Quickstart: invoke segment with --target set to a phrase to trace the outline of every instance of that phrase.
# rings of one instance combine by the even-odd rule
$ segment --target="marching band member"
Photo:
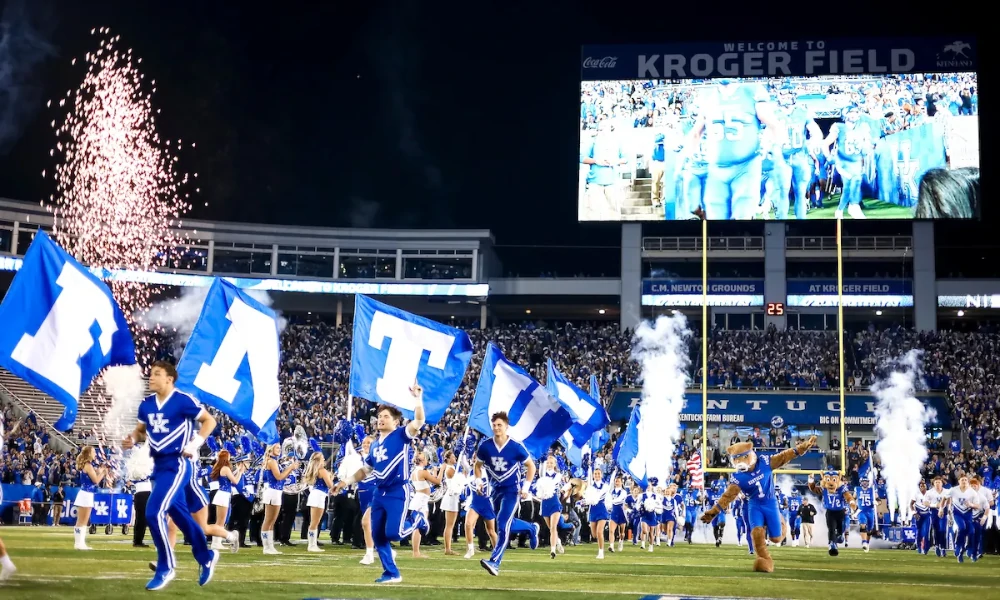
[[[615,552],[614,543],[617,538],[619,551],[623,551],[627,520],[625,515],[624,506],[628,494],[624,488],[622,477],[617,476],[614,481],[614,489],[610,492],[611,508],[609,516],[610,526],[609,536],[611,545],[610,548],[611,552]]]
[[[349,480],[341,481],[338,486],[351,484],[362,479],[369,473],[375,474],[375,492],[371,507],[371,525],[373,540],[383,567],[383,573],[375,582],[380,584],[401,582],[402,578],[395,561],[391,542],[400,540],[420,527],[425,533],[429,525],[420,513],[408,514],[410,469],[409,464],[410,443],[417,436],[425,421],[422,387],[416,381],[409,390],[414,400],[414,417],[406,426],[401,426],[402,414],[395,406],[381,405],[377,411],[377,429],[380,437],[372,443],[364,468],[358,470]]]
[[[409,500],[408,510],[421,514],[424,520],[429,522],[429,505],[431,485],[441,485],[441,478],[430,471],[427,467],[428,459],[425,453],[421,452],[416,455],[414,461],[414,468],[410,475],[410,481],[413,488],[413,494]],[[420,553],[421,532],[417,529],[413,531],[411,541],[413,558],[428,558]]]
[[[549,454],[539,476],[536,486],[536,495],[541,501],[541,515],[549,529],[550,543],[550,556],[553,560],[557,553],[563,552],[558,532],[558,527],[562,508],[558,492],[561,487],[561,474],[558,470],[556,458],[553,454]]]
[[[80,489],[77,494],[74,504],[77,510],[77,521],[74,531],[74,549],[84,551],[92,550],[85,542],[89,520],[94,502],[94,494],[107,475],[108,469],[106,464],[95,468],[95,449],[89,445],[81,450],[76,460]]]
[[[441,501],[441,509],[445,514],[444,549],[444,555],[458,555],[452,548],[452,540],[460,506],[460,498],[463,486],[458,483],[460,479],[464,481],[464,477],[455,478],[459,473],[457,469],[457,459],[454,452],[449,450],[444,455],[443,466],[441,475],[447,490]]]
[[[233,484],[239,484],[242,473],[239,469],[234,474],[230,461],[230,453],[226,450],[220,450],[211,472],[210,480],[216,482],[218,487],[211,502],[216,508],[215,525],[225,528],[231,503]],[[212,549],[222,549],[223,538],[215,536],[212,543]],[[238,548],[238,535],[236,544]]]
[[[491,422],[493,437],[483,440],[476,453],[475,473],[478,479],[484,471],[493,488],[491,497],[492,505],[498,519],[497,540],[490,558],[479,561],[481,566],[494,577],[499,574],[500,565],[510,537],[511,528],[520,506],[520,498],[527,498],[529,488],[535,476],[536,466],[524,445],[508,436],[509,419],[506,412],[501,411],[491,415]],[[537,548],[537,523],[533,528],[532,549]],[[522,464],[526,470],[523,482],[521,478]]]
[[[588,516],[592,537],[598,544],[598,553],[596,559],[604,560],[605,530],[609,516],[605,501],[606,495],[608,491],[607,486],[602,477],[603,473],[599,467],[593,470],[590,486],[594,491],[588,495],[593,502],[590,506]]]
[[[277,459],[281,456],[281,443],[275,443],[269,447],[267,457],[263,469],[263,481],[266,487],[263,493],[263,499],[265,516],[261,531],[261,539],[264,554],[273,555],[283,554],[274,548],[274,525],[277,520],[283,500],[283,490],[285,481],[294,470],[298,468],[299,464],[297,460],[293,460],[284,471],[280,471]]]
[[[308,552],[324,552],[318,544],[318,533],[323,513],[325,512],[330,492],[334,487],[331,473],[325,467],[325,459],[322,452],[314,452],[311,457],[303,475],[303,479],[310,489],[307,504],[310,510],[310,522],[308,532]]]
[[[250,472],[250,455],[245,454],[235,457],[239,474],[239,480],[232,489],[230,525],[231,529],[237,532],[237,538],[240,547],[247,547],[246,536],[251,517],[252,506],[255,499],[253,479]]]

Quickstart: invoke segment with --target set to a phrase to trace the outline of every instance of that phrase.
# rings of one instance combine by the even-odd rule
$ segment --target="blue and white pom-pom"
[[[350,441],[353,434],[353,424],[348,419],[340,419],[337,423],[334,430],[334,441],[339,444],[345,444]]]
[[[541,500],[551,499],[555,494],[558,483],[557,478],[553,477],[541,477],[536,484],[536,497]]]
[[[364,468],[364,461],[358,452],[354,449],[353,444],[347,444],[343,457],[337,469],[337,478],[347,484],[352,484],[357,482],[356,477],[358,471]]]
[[[125,460],[125,467],[128,479],[132,481],[142,481],[147,479],[151,476],[154,466],[154,462],[150,454],[148,443],[135,445]]]

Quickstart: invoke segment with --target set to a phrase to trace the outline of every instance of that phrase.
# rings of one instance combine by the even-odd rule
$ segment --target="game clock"
[[[777,303],[767,303],[766,308],[766,314],[769,316],[783,316],[785,313],[785,307],[784,303],[779,302]]]

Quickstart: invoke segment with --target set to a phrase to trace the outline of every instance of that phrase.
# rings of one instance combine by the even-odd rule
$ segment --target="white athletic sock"
[[[85,547],[85,540],[87,532],[87,528],[76,527],[74,530],[75,546],[80,547]]]
[[[271,537],[272,532],[270,530],[266,531],[261,531],[261,538],[262,544],[265,550],[273,546],[273,541]]]
[[[6,554],[2,557],[0,557],[0,566],[10,569],[15,568],[10,558],[9,554]]]

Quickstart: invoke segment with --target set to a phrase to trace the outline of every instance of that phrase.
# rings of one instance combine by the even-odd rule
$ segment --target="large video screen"
[[[586,80],[581,83],[580,114],[579,217],[580,221],[615,221],[801,219],[971,219],[979,216],[979,167],[978,86],[976,72],[954,72],[689,79],[647,79]],[[617,66],[609,57],[589,63],[595,69]]]

